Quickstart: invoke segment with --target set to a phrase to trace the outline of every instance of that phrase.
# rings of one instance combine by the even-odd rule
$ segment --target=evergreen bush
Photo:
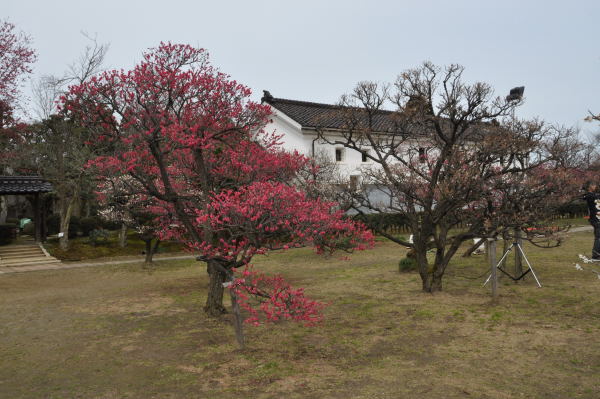
[[[101,243],[105,245],[108,241],[109,235],[109,231],[101,228],[99,229],[94,229],[89,232],[89,237],[88,239],[90,244],[95,247],[96,246]]]
[[[399,272],[410,272],[418,270],[418,266],[416,260],[412,257],[405,257],[399,261]]]
[[[103,224],[99,217],[85,217],[80,219],[79,223],[80,229],[81,232],[84,237],[89,236],[91,231],[97,229],[101,229]]]
[[[16,229],[17,227],[13,224],[0,224],[0,245],[5,245],[10,244],[13,240],[16,234]]]

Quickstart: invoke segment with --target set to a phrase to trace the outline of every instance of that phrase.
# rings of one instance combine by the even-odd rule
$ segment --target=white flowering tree
[[[150,200],[143,194],[136,194],[135,182],[126,176],[121,176],[106,180],[101,184],[100,189],[97,193],[99,201],[102,207],[100,214],[104,219],[119,223],[136,231],[140,238],[145,244],[145,264],[148,265],[153,262],[153,255],[157,251],[160,241],[157,235],[158,224],[156,221],[157,214],[152,210],[154,209]]]

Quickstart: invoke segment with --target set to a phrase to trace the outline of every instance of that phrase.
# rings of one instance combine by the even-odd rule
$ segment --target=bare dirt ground
[[[257,259],[256,265],[267,272],[280,272],[312,296],[330,303],[323,326],[309,328],[290,323],[246,328],[247,349],[238,350],[228,316],[218,320],[207,318],[202,311],[207,280],[204,266],[194,261],[163,261],[150,271],[133,264],[0,275],[0,398],[444,398],[600,398],[600,281],[592,271],[578,271],[573,267],[579,253],[587,253],[591,244],[590,232],[574,233],[562,248],[544,250],[525,248],[544,286],[539,290],[530,278],[517,284],[505,278],[501,282],[499,304],[491,304],[488,290],[481,287],[486,264],[483,255],[466,260],[457,256],[445,278],[445,292],[433,295],[420,293],[420,278],[414,273],[398,274],[398,261],[406,249],[381,241],[375,250],[354,254],[349,261],[319,257],[307,249],[294,250]]]

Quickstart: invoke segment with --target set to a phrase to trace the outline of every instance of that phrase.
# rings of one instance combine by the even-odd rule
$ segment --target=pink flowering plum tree
[[[0,152],[0,175],[8,168],[15,170],[26,170],[30,168],[24,168],[22,164],[19,160],[19,154],[25,147],[27,140],[28,125],[19,121],[14,117],[13,110],[9,104],[0,100],[0,147],[3,149]]]
[[[15,115],[15,109],[18,105],[18,94],[25,77],[32,72],[31,66],[36,60],[35,52],[31,47],[31,38],[25,34],[17,32],[15,25],[7,21],[0,21],[0,148],[0,174],[6,166],[13,166],[16,149],[23,144],[22,134],[24,126]]]
[[[132,69],[108,71],[70,89],[62,107],[93,132],[93,142],[112,148],[110,155],[98,157],[93,163],[104,177],[127,176],[130,193],[150,198],[162,239],[177,239],[199,254],[199,259],[206,262],[209,282],[205,311],[213,317],[224,312],[223,300],[224,286],[230,286],[235,302],[252,312],[249,321],[291,319],[313,322],[319,319],[320,305],[305,298],[302,290],[294,290],[279,277],[265,277],[250,268],[253,255],[296,246],[313,245],[319,251],[363,249],[372,244],[372,235],[365,227],[345,219],[332,203],[309,197],[294,185],[294,174],[308,162],[302,155],[281,151],[277,136],[262,130],[270,115],[270,107],[249,101],[250,90],[210,65],[206,51],[187,45],[163,43],[144,54],[141,62]]]
[[[2,21],[0,24],[0,102],[6,107],[13,107],[17,102],[20,87],[26,76],[32,72],[31,65],[36,59],[35,51],[31,47],[31,38],[25,34],[15,31],[15,25],[7,21]]]

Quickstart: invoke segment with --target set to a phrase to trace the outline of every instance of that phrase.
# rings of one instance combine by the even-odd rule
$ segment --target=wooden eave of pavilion
[[[0,176],[0,195],[23,195],[52,192],[53,188],[51,184],[39,176]]]
[[[39,197],[40,193],[45,193],[53,191],[52,185],[40,176],[0,176],[0,195],[34,195],[34,206],[35,238],[36,242],[40,242],[43,240],[42,233],[43,216],[40,205]]]

